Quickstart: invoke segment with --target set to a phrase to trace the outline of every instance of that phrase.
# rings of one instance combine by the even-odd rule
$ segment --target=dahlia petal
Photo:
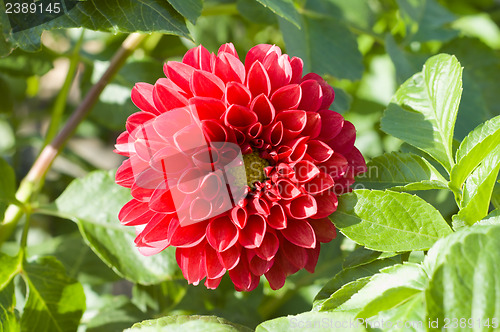
[[[273,45],[265,44],[260,44],[253,47],[248,51],[246,56],[245,59],[245,68],[248,73],[250,69],[253,64],[257,61],[261,62],[262,63],[265,57],[270,49],[273,48]],[[274,48],[273,51],[277,52],[279,49]]]
[[[280,144],[283,139],[284,131],[283,122],[279,121],[270,126],[269,126],[265,129],[263,134],[262,136],[265,141],[273,146],[276,146]]]
[[[206,279],[204,284],[207,288],[208,289],[216,289],[219,285],[222,279],[222,277],[218,277],[220,278],[212,279],[208,278]]]
[[[231,210],[231,214],[230,215],[233,222],[238,228],[243,229],[245,226],[247,222],[248,216],[245,208],[244,207],[236,206]]]
[[[308,249],[307,252],[308,258],[306,266],[305,264],[305,268],[309,273],[314,273],[318,260],[320,252],[320,242],[319,244],[318,242],[316,247],[312,249]]]
[[[254,249],[255,254],[259,257],[264,260],[271,261],[275,256],[278,251],[279,247],[279,241],[277,237],[274,233],[268,231],[268,232],[265,233],[263,240],[260,246]]]
[[[287,240],[296,245],[305,248],[314,248],[316,244],[316,239],[314,231],[311,225],[307,221],[303,220],[289,220],[288,224],[286,229],[280,230],[281,233]]]
[[[365,173],[367,170],[366,162],[365,162],[364,158],[359,150],[355,147],[354,146],[351,150],[344,155],[347,160],[353,171],[353,175],[356,176],[360,174]]]
[[[295,109],[298,107],[302,97],[302,91],[300,85],[296,84],[286,85],[281,87],[274,92],[271,97],[271,102],[277,111]]]
[[[172,174],[176,174],[183,171],[192,165],[190,161],[185,154],[181,153],[177,148],[171,146],[167,146],[160,150],[153,155],[150,161],[150,166],[165,175]]]
[[[254,139],[260,136],[263,127],[261,123],[257,122],[249,127],[247,131],[247,134],[249,138]]]
[[[140,217],[149,212],[148,204],[137,200],[136,199],[132,199],[122,207],[118,215],[119,220],[122,225],[128,225],[133,226],[134,221],[138,221],[142,224],[148,222]]]
[[[301,160],[305,156],[307,149],[307,145],[306,143],[308,139],[308,137],[301,137],[299,138],[294,140],[286,144],[291,148],[291,154],[284,160],[290,163],[293,164]]]
[[[306,125],[307,117],[306,112],[299,110],[286,110],[288,111],[283,111],[277,114],[276,121],[279,121],[283,123],[284,131],[283,140],[288,141],[298,136]]]
[[[200,222],[192,224],[187,225],[183,225],[174,217],[170,222],[169,233],[170,245],[180,248],[184,248],[196,246],[204,240],[207,229],[207,222]]]
[[[130,134],[126,131],[123,131],[117,138],[114,152],[123,156],[128,157],[135,151],[133,140],[133,139]]]
[[[205,250],[205,243],[201,243],[196,246],[187,248],[177,248],[176,253],[176,259],[185,279],[191,284],[197,285],[202,279],[206,277]]]
[[[153,246],[148,242],[154,242],[165,241],[165,240],[169,243],[168,233],[168,229],[172,220],[172,216],[156,213],[151,216],[144,228],[141,232],[137,234],[136,238],[134,241],[138,246],[142,245]]]
[[[250,249],[259,247],[262,243],[264,236],[266,232],[266,220],[260,215],[250,215],[247,220],[245,227],[240,231],[239,238],[239,243],[244,247]]]
[[[229,270],[229,275],[237,291],[250,291],[257,287],[258,283],[258,277],[252,274],[249,268],[247,260],[242,258],[238,264],[231,270]]]
[[[340,154],[335,152],[327,161],[318,166],[325,171],[325,172],[331,176],[334,181],[338,179],[344,175],[347,169],[348,165],[348,161],[344,156]]]
[[[206,175],[205,175],[200,184],[199,192],[204,199],[208,201],[213,200],[219,195],[222,188],[222,184],[224,180],[219,177],[219,174],[212,172]]]
[[[127,119],[126,126],[126,130],[130,133],[131,133],[137,128],[155,117],[153,114],[146,112],[138,112],[131,114]]]
[[[201,181],[205,173],[197,168],[187,168],[181,175],[177,183],[177,189],[184,194],[192,194],[198,191],[200,186]]]
[[[236,105],[231,105],[228,109],[225,115],[225,122],[226,126],[229,126],[240,129],[247,128],[257,122],[257,118],[256,114],[252,112],[247,108],[242,106]]]
[[[261,62],[256,61],[251,67],[248,72],[247,79],[247,85],[253,96],[257,96],[264,93],[265,96],[269,96],[271,89],[271,82],[267,73],[267,72]]]
[[[204,120],[202,123],[202,129],[205,135],[205,138],[210,142],[235,142],[236,140],[232,131],[226,130],[226,128],[215,120]]]
[[[194,124],[186,127],[177,132],[173,136],[173,138],[175,145],[179,151],[187,153],[189,151],[191,151],[199,147],[206,146],[207,144],[203,132],[201,128]]]
[[[287,200],[293,199],[300,195],[302,193],[301,192],[297,186],[295,186],[293,182],[288,179],[281,179],[276,182],[277,189],[279,193],[279,195],[282,199]]]
[[[168,245],[165,240],[165,242],[159,243],[154,246],[142,245],[137,247],[139,253],[146,257],[149,256],[155,255],[159,253],[165,249]]]
[[[206,97],[196,96],[197,97],[190,98],[189,102],[192,106],[192,113],[195,118],[200,121],[211,119],[219,120],[223,114],[226,110],[224,103],[219,99],[214,98],[210,97]]]
[[[271,91],[275,91],[280,88],[284,86],[289,84],[292,77],[292,69],[287,55],[281,55],[276,52],[272,52],[267,54],[263,62],[264,67],[268,73],[271,84]]]
[[[338,135],[341,131],[344,123],[344,119],[342,115],[336,112],[328,110],[321,110],[317,112],[321,117],[321,131],[319,135],[319,138],[324,141],[328,141],[332,139]]]
[[[260,94],[253,100],[250,107],[253,112],[257,114],[258,120],[263,126],[267,126],[267,125],[271,124],[274,119],[275,115],[275,109],[271,102],[265,94]]]
[[[325,143],[319,140],[309,140],[307,144],[307,148],[306,152],[308,156],[312,158],[315,162],[316,163],[321,163],[326,161],[333,155],[334,151]]]
[[[335,94],[333,89],[322,77],[317,74],[313,73],[309,73],[303,77],[302,81],[311,80],[309,79],[315,80],[320,84],[322,91],[322,95],[323,95],[321,104],[320,109],[328,109],[332,103],[333,103]]]
[[[325,191],[333,187],[334,186],[334,182],[330,175],[327,174],[323,172],[320,172],[319,174],[308,182],[304,184],[304,189],[310,194],[314,195]]]
[[[237,245],[235,245],[222,252],[217,252],[219,258],[222,264],[226,270],[230,270],[232,269],[239,263],[240,259],[240,247]]]
[[[250,90],[244,85],[238,82],[230,82],[226,84],[226,88],[225,95],[226,103],[230,105],[233,104],[239,105],[247,107],[250,104],[252,97]]]
[[[153,123],[153,127],[157,134],[165,140],[169,141],[174,134],[188,125],[192,124],[192,120],[190,112],[188,108],[178,108],[162,114],[154,119]]]
[[[175,213],[177,209],[176,203],[180,203],[177,201],[180,200],[177,196],[175,201],[171,190],[166,190],[160,187],[154,191],[149,202],[150,209],[156,212],[163,213]]]
[[[226,270],[220,261],[216,251],[207,243],[205,245],[205,258],[207,277],[209,279],[217,279],[222,277],[226,271]]]
[[[233,44],[231,43],[227,43],[222,45],[221,45],[218,50],[218,55],[222,53],[223,52],[228,53],[234,56],[239,59],[239,57],[235,48]]]
[[[322,95],[322,90],[320,84],[315,80],[305,80],[300,85],[302,92],[302,97],[299,104],[298,108],[302,110],[313,112],[317,112],[321,105],[323,96]]]
[[[297,197],[290,201],[287,201],[283,206],[287,215],[295,219],[305,219],[315,215],[318,211],[316,199],[309,195],[305,194]]]
[[[233,128],[233,132],[235,136],[236,142],[240,147],[242,151],[243,154],[246,154],[246,151],[244,151],[245,149],[244,144],[246,140],[246,135],[240,130],[236,128]],[[252,151],[248,152],[249,153]],[[248,147],[249,149],[249,146]]]
[[[306,112],[306,124],[304,128],[301,133],[304,136],[309,136],[310,139],[314,139],[318,137],[320,134],[322,126],[321,117],[318,113],[314,112]]]
[[[224,82],[220,78],[213,74],[209,72],[200,70],[195,70],[191,77],[190,84],[191,90],[195,96],[199,96],[210,97],[218,99],[222,98],[225,88]]]
[[[195,69],[191,66],[181,62],[173,61],[168,61],[164,66],[164,72],[167,77],[175,84],[185,92],[188,94],[191,94],[190,87],[190,77],[192,76]]]
[[[270,211],[269,205],[268,204],[264,199],[257,197],[255,197],[255,198],[251,200],[249,207],[250,207],[250,212],[260,214],[265,216],[269,215]]]
[[[213,209],[211,202],[205,199],[200,197],[196,197],[190,204],[190,220],[184,221],[182,225],[186,225],[205,220],[211,216]]]
[[[152,168],[148,168],[143,171],[139,173],[135,176],[135,182],[131,188],[131,195],[135,198],[139,200],[144,202],[148,202],[151,196],[161,183],[166,190],[169,182],[165,181],[164,174]]]
[[[155,106],[159,112],[163,113],[176,108],[182,107],[188,105],[188,100],[183,92],[181,94],[181,89],[168,79],[164,78],[159,78],[155,84],[153,90],[153,99]]]
[[[213,248],[219,252],[222,252],[233,246],[237,242],[239,233],[238,229],[231,221],[227,216],[222,216],[212,220],[209,224],[206,233],[207,239],[209,243]]]
[[[344,155],[351,151],[354,146],[356,135],[356,131],[354,125],[348,121],[344,121],[343,127],[339,134],[335,136],[332,140],[328,141],[328,145],[333,148],[334,151],[340,153]]]
[[[134,184],[135,180],[135,176],[137,172],[144,170],[148,165],[142,162],[135,167],[137,163],[134,163],[134,168],[131,159],[126,159],[118,168],[115,177],[115,182],[119,185],[123,187],[130,188]]]
[[[225,83],[233,81],[239,83],[243,83],[245,79],[245,70],[244,66],[238,58],[233,55],[228,53],[222,52],[216,57],[215,61],[214,74],[218,76]]]
[[[319,219],[309,219],[308,222],[312,227],[316,236],[317,242],[325,243],[329,242],[336,237],[336,229],[334,225],[329,218],[323,218]]]
[[[280,241],[280,247],[285,258],[293,265],[297,268],[300,269],[304,268],[307,263],[308,259],[307,249],[303,247],[293,244],[289,241],[283,238]]]
[[[317,213],[311,218],[318,219],[327,217],[337,210],[338,202],[336,195],[331,192],[324,192],[324,193],[314,196],[314,198],[317,204]]]
[[[131,99],[134,104],[143,111],[154,114],[160,114],[160,112],[156,109],[153,98],[153,90],[154,86],[150,84],[146,83],[136,83],[131,92]]]
[[[295,176],[298,182],[305,182],[309,181],[320,173],[320,171],[316,165],[315,164],[308,160],[301,160],[294,165],[294,170]]]
[[[303,71],[303,60],[297,57],[292,57],[290,61],[290,65],[292,70],[292,77],[290,81],[291,84],[297,84],[301,82]]]
[[[267,221],[268,225],[275,229],[283,229],[287,227],[287,219],[284,211],[280,204],[274,204],[270,209],[270,213],[268,217],[267,216]]]
[[[269,271],[265,273],[265,276],[269,283],[270,287],[274,290],[280,289],[284,286],[286,278],[286,275],[281,266],[276,262],[275,261],[273,265],[269,270]]]
[[[201,45],[198,46],[187,51],[182,60],[182,62],[195,68],[207,71],[212,71],[213,56],[208,50]]]
[[[204,171],[210,171],[214,170],[214,163],[218,162],[219,156],[217,150],[207,146],[208,147],[200,147],[196,152],[192,154],[192,160],[195,165]]]
[[[293,152],[293,150],[291,147],[287,146],[280,146],[277,150],[277,159],[280,160],[290,160],[288,159]],[[305,150],[304,148],[304,152],[305,154]]]
[[[249,266],[251,273],[255,275],[260,276],[269,271],[269,270],[273,264],[273,261],[269,261],[262,259],[258,256],[254,256],[249,262]]]

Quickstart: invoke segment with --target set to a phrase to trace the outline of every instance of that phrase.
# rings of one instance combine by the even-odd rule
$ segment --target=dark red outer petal
[[[225,85],[223,81],[215,75],[209,72],[200,70],[195,70],[191,76],[190,85],[191,90],[195,96],[210,97],[218,99],[221,99],[224,93],[225,89]]]
[[[286,229],[280,230],[281,233],[287,240],[296,245],[305,248],[314,248],[316,244],[316,239],[314,231],[311,225],[307,221],[303,220],[289,220],[288,224]]]
[[[238,228],[243,229],[245,226],[247,222],[248,217],[247,212],[245,208],[240,206],[235,206],[231,211],[231,212],[230,216],[232,221]]]
[[[202,279],[206,277],[205,260],[205,243],[201,243],[195,247],[185,248],[176,248],[176,259],[179,266],[183,274],[185,279],[191,284],[197,285]]]
[[[153,98],[155,106],[162,114],[170,110],[188,105],[188,100],[184,94],[180,92],[181,89],[168,79],[164,78],[159,78],[155,84],[153,90]]]
[[[277,237],[274,233],[268,231],[265,235],[261,244],[258,248],[254,249],[255,254],[262,259],[269,261],[273,259],[278,251],[279,247],[279,241]]]
[[[319,140],[309,140],[307,144],[307,148],[306,152],[308,156],[312,158],[315,162],[315,164],[318,164],[326,161],[333,155],[334,151],[325,143]]]
[[[168,61],[164,66],[164,72],[167,77],[180,88],[185,92],[190,95],[191,94],[190,87],[190,79],[194,72],[195,68],[191,66],[181,62],[173,61]]]
[[[287,110],[296,109],[298,106],[302,97],[302,91],[299,84],[292,84],[290,85],[286,85],[281,87],[274,92],[271,97],[271,102],[278,113],[282,110]]]
[[[321,106],[322,98],[322,90],[320,84],[315,80],[305,80],[300,85],[302,92],[302,97],[298,109],[313,112],[317,112]]]
[[[255,275],[260,276],[269,271],[269,270],[273,264],[273,261],[269,261],[262,259],[257,256],[255,256],[250,260],[249,265],[250,271]]]
[[[210,244],[213,248],[219,252],[222,252],[229,249],[231,247],[237,242],[239,234],[238,228],[235,226],[227,216],[223,216],[213,219],[209,224],[206,233],[207,239]]]
[[[308,258],[306,266],[305,264],[305,268],[309,273],[314,273],[318,260],[320,252],[320,243],[317,243],[317,246],[313,249],[309,249],[307,250]]]
[[[207,274],[207,279],[217,279],[222,277],[226,271],[226,270],[220,261],[216,251],[207,243],[205,243],[205,261],[206,265],[205,267]]]
[[[342,129],[339,134],[329,141],[327,143],[334,151],[343,155],[351,151],[354,146],[356,135],[356,130],[353,124],[348,121],[344,121]]]
[[[250,215],[245,226],[239,233],[239,242],[242,246],[246,248],[251,249],[259,247],[262,243],[264,236],[266,232],[266,221],[263,216],[259,215]]]
[[[287,227],[287,218],[283,209],[280,204],[274,204],[270,209],[270,213],[268,217],[267,218],[268,225],[275,229],[283,229]]]
[[[173,233],[169,234],[171,236],[170,241],[170,245],[180,248],[187,247],[192,247],[199,244],[205,239],[205,235],[207,231],[207,222],[199,222],[192,224],[184,226],[180,225],[176,219],[174,219],[170,222],[178,225],[173,226]]]
[[[340,133],[344,124],[344,119],[342,115],[336,112],[329,110],[321,110],[317,112],[321,117],[321,131],[318,138],[326,142],[331,140]]]
[[[235,245],[223,252],[219,252],[217,253],[222,264],[227,270],[231,270],[232,269],[239,263],[240,259],[240,254],[241,250],[239,245]]]
[[[315,219],[319,219],[327,217],[337,210],[338,202],[336,195],[331,192],[324,192],[324,193],[314,196],[318,206],[316,215],[311,217]]]
[[[292,77],[290,81],[291,84],[297,84],[301,82],[303,71],[303,60],[297,57],[292,57],[290,61],[290,65],[292,70]]]
[[[190,98],[189,103],[192,105],[191,108],[193,116],[197,118],[197,120],[201,121],[210,119],[219,120],[226,110],[226,106],[224,104],[220,99],[209,97],[204,97],[198,96],[196,97]]]
[[[293,244],[286,239],[282,238],[280,241],[280,246],[281,252],[283,252],[286,259],[293,265],[299,269],[304,268],[307,263],[308,258],[307,249]]]
[[[156,108],[154,104],[153,95],[152,97],[153,91],[153,85],[146,83],[136,83],[134,87],[131,92],[131,99],[134,104],[143,111],[148,112],[154,114],[161,114]]]
[[[308,222],[312,227],[316,236],[317,241],[322,242],[320,243],[325,243],[329,242],[336,237],[336,230],[334,225],[329,218],[323,218],[319,219],[310,219]]]

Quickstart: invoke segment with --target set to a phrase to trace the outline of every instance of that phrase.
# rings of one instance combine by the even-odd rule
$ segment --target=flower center
[[[257,151],[251,152],[253,153],[243,155],[243,161],[245,169],[245,174],[243,174],[242,168],[237,168],[230,171],[234,175],[235,184],[238,186],[248,185],[251,189],[255,189],[254,182],[263,182],[266,178],[264,171],[264,168],[270,165],[267,160],[259,157],[259,152]]]

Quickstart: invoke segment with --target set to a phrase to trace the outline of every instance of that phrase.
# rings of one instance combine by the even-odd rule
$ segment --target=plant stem
[[[75,46],[75,47],[70,58],[70,63],[68,71],[65,80],[61,89],[57,97],[52,111],[51,120],[49,127],[47,131],[45,139],[44,146],[48,145],[56,135],[60,125],[65,108],[68,95],[75,76],[76,71],[79,63],[80,57],[80,51],[83,40],[85,30],[83,28],[79,39]]]
[[[38,191],[40,186],[53,162],[64,146],[67,141],[72,135],[79,124],[88,114],[96,103],[100,95],[106,86],[132,53],[147,36],[146,34],[132,33],[125,40],[112,59],[108,68],[96,84],[91,89],[57,136],[46,146],[43,149],[26,176],[22,181],[16,195],[17,200],[24,204],[28,204],[34,192]],[[23,210],[18,206],[10,205],[5,214],[4,222],[0,224],[0,244],[9,238],[23,214]]]

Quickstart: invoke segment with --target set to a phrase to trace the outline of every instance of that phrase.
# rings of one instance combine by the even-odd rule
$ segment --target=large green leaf
[[[449,172],[454,164],[452,149],[453,133],[462,90],[462,68],[455,57],[445,54],[439,54],[427,60],[421,72],[416,74],[402,85],[397,91],[392,100],[381,121],[382,130],[411,144],[428,153],[443,165]]]
[[[457,331],[467,329],[480,331],[485,330],[496,330],[491,319],[496,318],[498,328],[500,313],[500,298],[499,294],[500,284],[500,248],[498,241],[500,234],[500,225],[479,226],[479,225],[463,230],[446,239],[439,248],[439,253],[433,257],[437,260],[426,295],[427,311],[428,318],[432,321],[439,320],[439,327],[443,328],[444,319],[465,318],[466,326],[449,324],[447,330]],[[485,326],[487,319],[490,327]]]
[[[85,324],[86,328],[86,332],[97,332],[122,331],[136,322],[148,318],[146,313],[143,312],[133,304],[126,295],[112,296],[107,294],[103,296],[99,296],[99,300],[102,301],[98,308],[93,308],[97,313]]]
[[[404,19],[407,26],[407,33],[406,42],[417,41],[422,42],[432,40],[439,40],[444,41],[449,40],[458,35],[458,31],[453,30],[448,27],[449,23],[455,20],[455,16],[442,6],[435,0],[425,0],[421,1],[407,0],[397,0],[397,1],[402,18]]]
[[[461,208],[458,214],[453,217],[454,226],[455,228],[467,225],[471,225],[485,217],[488,213],[491,198],[500,167],[500,145],[497,145],[483,161],[473,172],[466,181],[463,192],[463,200],[460,202]]]
[[[185,17],[194,24],[199,16],[200,16],[203,8],[203,0],[167,0],[179,13]]]
[[[15,294],[14,283],[10,282],[5,288],[0,291],[0,332],[18,332],[20,329],[19,324],[16,313],[15,306],[16,303],[15,298]]]
[[[297,28],[301,28],[300,16],[295,8],[292,0],[256,0],[264,6],[268,8],[272,11],[277,15],[291,23]]]
[[[20,260],[19,256],[13,257],[0,252],[0,291],[2,291],[20,271]]]
[[[463,75],[463,93],[457,118],[455,129],[455,137],[461,140],[471,131],[480,124],[496,115],[500,114],[500,103],[498,103],[498,92],[500,88],[500,83],[496,78],[500,76],[500,58],[497,53],[497,51],[492,49],[477,39],[469,38],[457,38],[452,41],[443,47],[440,51],[446,53],[453,54],[457,57],[464,68]]]
[[[288,54],[300,57],[304,62],[304,72],[314,72],[320,75],[328,74],[337,78],[344,78],[352,80],[357,80],[361,78],[363,71],[363,66],[361,53],[359,52],[355,35],[341,22],[335,18],[301,15],[300,25],[302,29],[299,29],[287,20],[281,19],[279,21]],[[324,33],[328,30],[328,34]]]
[[[385,39],[385,48],[387,53],[390,57],[394,65],[396,72],[396,76],[397,82],[401,84],[412,76],[419,71],[427,58],[428,57],[420,54],[411,53],[406,51],[400,46],[396,42],[391,34],[387,33]]]
[[[392,152],[372,159],[367,165],[368,171],[356,178],[357,187],[363,186],[367,189],[390,189],[400,191],[422,190],[435,189],[447,189],[447,180],[427,161],[421,157],[410,153]]]
[[[52,257],[39,257],[23,264],[23,276],[28,286],[28,297],[21,320],[21,331],[53,332],[72,331],[76,330],[86,306],[85,303],[85,296],[82,285],[75,280],[68,277],[61,263]]]
[[[390,191],[364,190],[356,190],[351,193],[339,197],[339,204],[337,210],[330,218],[341,232],[355,242],[370,249],[381,251],[400,251],[427,250],[440,238],[446,236],[452,232],[449,226],[437,210],[418,196]]]
[[[165,0],[143,0],[137,1],[116,0],[112,1],[88,1],[74,2],[65,14],[57,17],[43,17],[38,13],[27,19],[25,14],[24,19],[20,18],[21,22],[31,22],[37,19],[42,24],[22,30],[25,26],[11,27],[7,15],[3,10],[0,14],[0,22],[3,28],[4,36],[7,36],[6,43],[0,43],[0,54],[4,55],[9,53],[13,48],[18,47],[28,51],[36,51],[41,47],[40,36],[44,30],[78,27],[101,31],[118,32],[159,32],[189,37],[189,33],[183,17]]]
[[[118,274],[132,281],[143,284],[154,284],[173,277],[179,270],[175,259],[174,248],[168,248],[159,254],[147,257],[140,254],[134,244],[135,233],[133,229],[121,226],[117,218],[119,210],[131,198],[130,191],[115,184],[113,172],[95,171],[84,178],[73,181],[56,201],[57,208],[62,213],[78,222],[79,229],[86,241],[97,255]]]
[[[256,332],[292,331],[309,331],[313,332],[332,331],[366,331],[364,324],[360,321],[356,323],[354,315],[348,313],[336,312],[306,312],[298,315],[277,318],[272,320],[266,321],[257,326]]]
[[[241,325],[235,324],[221,318],[214,316],[188,316],[179,315],[175,316],[167,316],[157,319],[144,321],[133,325],[132,327],[123,332],[143,332],[164,331],[181,332],[186,331],[209,332],[215,331],[226,332],[244,332],[251,331],[250,329]]]
[[[324,303],[330,299],[330,297],[346,285],[357,280],[372,276],[377,273],[382,269],[400,262],[402,261],[394,258],[389,258],[385,259],[378,259],[366,264],[349,268],[345,268],[329,281],[325,285],[318,293],[314,299],[313,308],[314,311],[322,310]]]
[[[457,163],[453,168],[450,175],[450,187],[460,191],[465,180],[471,173],[482,161],[488,154],[500,144],[500,116],[496,117],[491,119],[477,127],[465,137],[456,153],[456,159]]]

